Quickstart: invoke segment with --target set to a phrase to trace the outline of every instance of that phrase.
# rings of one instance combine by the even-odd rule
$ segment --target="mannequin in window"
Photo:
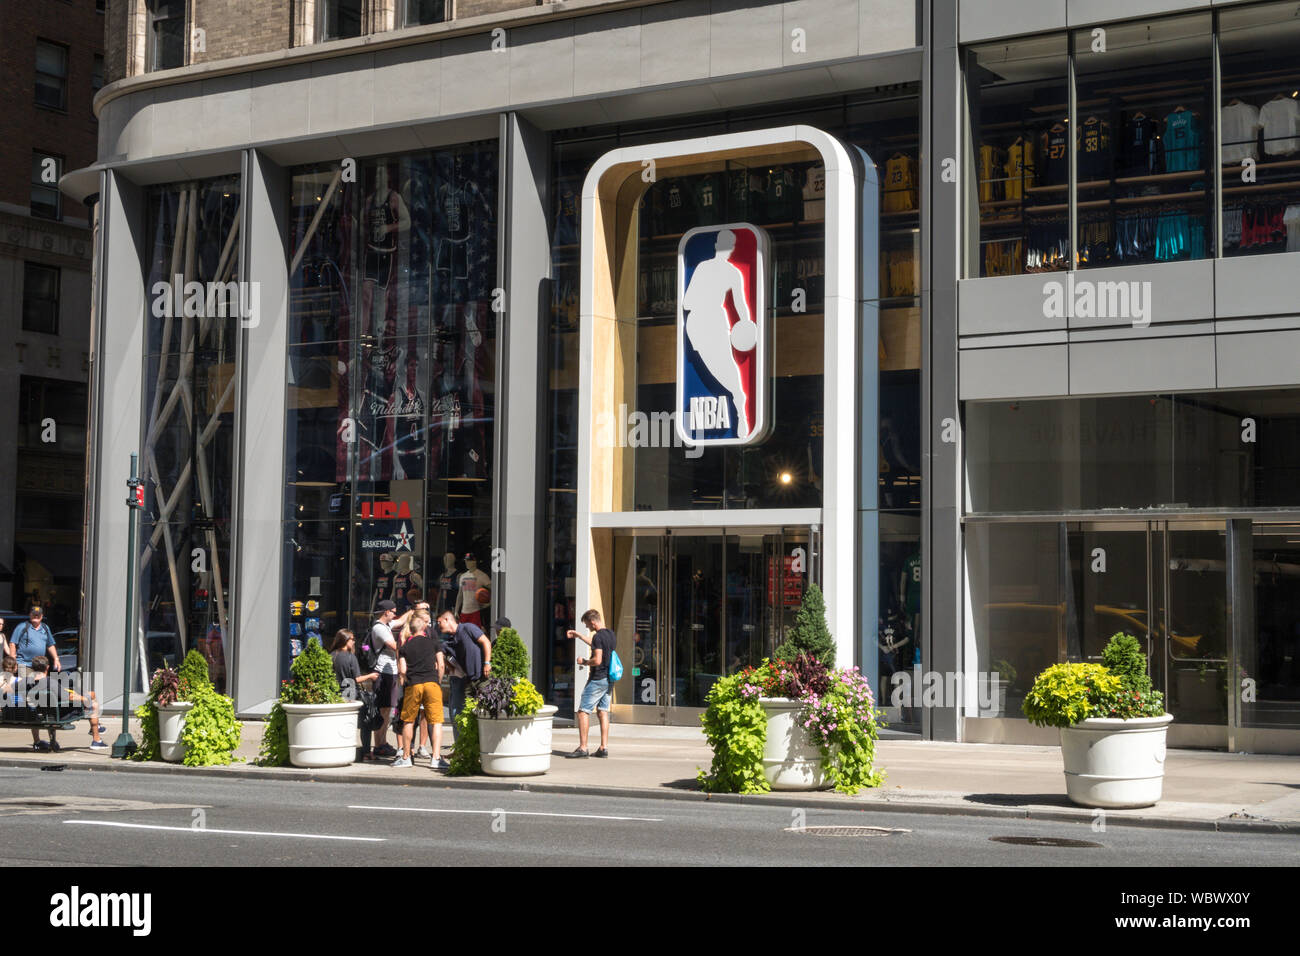
[[[416,559],[412,553],[406,551],[395,558],[396,572],[393,579],[392,599],[398,606],[399,611],[404,610],[410,603],[407,597],[407,592],[413,589],[423,590],[423,579],[417,569]]]
[[[438,589],[436,599],[436,608],[439,613],[445,610],[456,610],[457,586],[459,571],[455,554],[451,552],[445,552],[443,556],[443,571],[438,580]]]
[[[490,603],[490,595],[491,581],[490,576],[480,569],[474,553],[467,553],[465,557],[466,571],[460,576],[457,614],[461,622],[470,622],[482,627],[482,609]]]
[[[390,310],[390,290],[394,290],[397,279],[397,256],[399,236],[409,231],[411,221],[407,207],[399,193],[390,187],[387,164],[381,163],[375,169],[375,188],[367,197],[363,208],[364,263],[364,279],[362,287],[361,332],[363,340],[381,328]]]

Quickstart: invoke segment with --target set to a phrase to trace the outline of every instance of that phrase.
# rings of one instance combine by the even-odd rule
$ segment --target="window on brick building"
[[[403,26],[411,26],[438,23],[446,21],[446,0],[404,0],[404,17]]]
[[[25,262],[22,293],[23,309],[23,331],[58,335],[60,269],[31,262]]]
[[[323,41],[361,36],[363,0],[321,0],[318,4],[319,16],[318,40]]]
[[[150,70],[163,70],[183,66],[185,62],[186,33],[185,24],[185,0],[148,0],[150,57]]]
[[[91,83],[92,93],[96,92],[104,86],[104,57],[99,54],[94,54],[93,59],[91,77]]]
[[[30,198],[30,211],[32,215],[44,218],[57,219],[61,218],[61,201],[58,186],[58,180],[62,174],[63,157],[44,151],[33,151]]]
[[[38,105],[59,110],[66,110],[67,94],[68,52],[66,46],[37,39],[36,53],[35,101]]]

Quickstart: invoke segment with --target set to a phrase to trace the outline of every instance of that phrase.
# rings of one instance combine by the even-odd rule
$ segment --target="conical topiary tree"
[[[774,656],[779,660],[792,661],[801,653],[815,657],[829,668],[834,667],[835,645],[826,622],[824,596],[819,586],[814,583],[809,585],[805,592],[793,626],[787,631],[785,640],[775,648]]]
[[[188,701],[204,687],[211,685],[208,666],[202,654],[197,649],[191,649],[184,658],[178,672],[178,700]]]
[[[1110,672],[1120,677],[1124,691],[1129,693],[1146,694],[1151,692],[1152,686],[1147,667],[1147,659],[1137,638],[1131,635],[1122,632],[1114,634],[1103,651],[1103,663]]]
[[[503,628],[499,633],[495,643],[492,648],[491,667],[492,677],[528,678],[529,656],[526,648],[517,631],[512,628]]]

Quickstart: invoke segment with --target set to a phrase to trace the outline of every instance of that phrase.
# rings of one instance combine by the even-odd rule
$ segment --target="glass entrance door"
[[[624,635],[631,636],[631,663],[615,693],[615,706],[634,722],[693,721],[715,681],[769,657],[794,618],[809,578],[809,535],[807,529],[761,529],[742,533],[638,534],[614,549],[621,587],[617,616],[620,646],[626,646]]]

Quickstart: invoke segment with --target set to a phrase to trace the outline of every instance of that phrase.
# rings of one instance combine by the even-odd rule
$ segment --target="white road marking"
[[[652,822],[663,822],[663,818],[654,818],[576,814],[523,811],[453,809],[440,809],[405,807],[390,807],[350,805],[349,809],[419,812],[473,814],[490,814],[502,813],[507,816],[534,816],[619,821]]]
[[[259,836],[366,842],[386,842],[386,838],[344,836],[279,832],[237,830],[209,828],[197,828],[185,826],[170,826],[101,821],[79,820],[64,820],[65,824],[102,826],[123,828],[170,831],[198,834],[217,834]]]

